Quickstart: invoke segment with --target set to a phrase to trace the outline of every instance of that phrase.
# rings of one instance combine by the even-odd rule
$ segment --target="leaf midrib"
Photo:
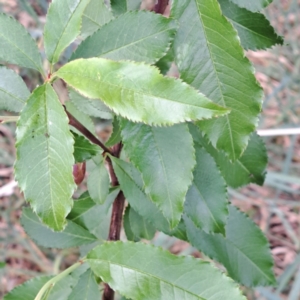
[[[4,89],[0,87],[0,91],[4,92],[3,93],[8,95],[17,100],[17,101],[22,103],[23,104],[26,102],[20,98],[19,98],[15,95],[12,94],[6,90],[4,90]]]

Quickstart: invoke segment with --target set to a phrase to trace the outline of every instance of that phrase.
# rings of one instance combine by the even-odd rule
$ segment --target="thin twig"
[[[158,2],[155,6],[154,8],[154,12],[160,14],[164,14],[165,11],[167,6],[168,6],[169,2],[169,0],[158,0]]]

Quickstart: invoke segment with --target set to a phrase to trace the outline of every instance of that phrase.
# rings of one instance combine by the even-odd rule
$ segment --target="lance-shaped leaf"
[[[230,276],[235,280],[247,286],[255,286],[270,285],[276,283],[275,278],[272,270],[273,262],[268,243],[266,238],[258,227],[247,217],[236,208],[229,205],[229,216],[226,227],[226,238],[219,234],[208,234],[197,228],[189,218],[185,217],[185,220],[188,238],[192,245],[213,259],[217,260],[225,266]]]
[[[97,238],[87,230],[72,221],[68,221],[66,228],[61,232],[54,232],[50,229],[41,223],[36,214],[29,208],[24,208],[22,214],[21,223],[29,237],[33,240],[39,245],[48,248],[56,248],[61,249],[75,247],[82,245],[94,243],[97,239]]]
[[[17,125],[17,158],[15,166],[15,176],[21,189],[24,193],[25,199],[30,202],[31,206],[45,224],[55,230],[61,230],[64,228],[66,215],[70,212],[72,205],[71,197],[75,188],[72,172],[74,162],[73,153],[73,138],[68,127],[68,119],[62,106],[55,92],[50,84],[46,84],[36,89],[27,101],[26,105],[23,110]]]
[[[115,117],[113,121],[113,126],[111,135],[105,144],[107,147],[111,147],[111,146],[115,145],[121,141],[121,128],[119,124],[119,121],[117,117]]]
[[[98,300],[102,297],[101,296],[98,285],[96,281],[95,276],[92,271],[89,268],[87,271],[80,276],[77,284],[73,288],[72,292],[69,297],[68,300]]]
[[[263,14],[259,13],[252,12],[240,7],[233,3],[229,0],[218,0],[221,6],[222,12],[229,20],[233,25],[238,32],[243,48],[247,50],[250,49],[250,50],[265,49],[271,47],[276,44],[283,44],[283,39],[275,33],[275,31],[268,20]]]
[[[146,193],[150,196],[151,200],[157,205],[173,228],[179,223],[183,210],[183,205],[187,191],[192,181],[192,171],[195,165],[193,141],[186,124],[180,124],[170,127],[153,127],[143,124],[137,124],[123,119],[121,123],[123,141],[126,153],[132,162],[142,174],[144,180]]]
[[[231,160],[236,160],[243,152],[247,145],[250,133],[255,129],[261,108],[263,93],[253,74],[253,69],[249,61],[245,56],[236,32],[232,25],[222,14],[217,0],[174,0],[172,16],[179,20],[180,26],[174,42],[176,60],[182,79],[203,93],[215,102],[231,109],[231,113],[216,120],[209,120],[200,122],[201,129],[207,134],[214,147],[227,153]]]
[[[136,242],[140,241],[140,238],[134,234],[134,232],[132,230],[130,221],[130,217],[129,215],[132,208],[128,205],[126,208],[123,218],[123,225],[126,236],[128,241],[132,241]]]
[[[19,66],[34,69],[44,73],[43,69],[42,64],[41,56],[35,42],[23,26],[19,23],[13,18],[5,14],[0,13],[0,59],[8,63],[19,65]]]
[[[247,9],[251,11],[259,11],[263,9],[269,5],[269,4],[273,2],[273,0],[250,0],[252,1],[244,0],[229,0],[239,6]]]
[[[58,76],[84,96],[93,99],[100,99],[109,107],[118,114],[133,121],[146,123],[150,125],[165,125],[183,122],[187,120],[195,120],[206,119],[226,114],[230,111],[213,103],[203,95],[197,92],[192,88],[186,84],[176,79],[164,77],[159,72],[157,68],[143,64],[124,61],[125,62],[118,62],[100,58],[92,58],[90,59],[81,59],[68,63],[56,72],[54,76]]]
[[[0,67],[0,110],[8,110],[14,112],[20,112],[22,109],[26,101],[30,94],[30,93],[26,85],[19,75],[18,75],[13,71],[4,67]]]
[[[185,213],[189,216],[196,226],[209,233],[212,232],[225,234],[225,229],[228,213],[228,196],[225,182],[214,160],[202,147],[195,143],[196,155],[196,166],[193,173],[193,182],[187,193],[184,209]]]
[[[164,56],[170,47],[170,44],[176,32],[177,24],[174,20],[163,17],[163,16],[146,11],[136,11],[127,13],[118,17],[102,27],[91,36],[81,43],[70,59],[100,57],[109,58],[115,60],[127,60],[142,61],[150,64],[154,63]]]
[[[52,1],[49,7],[47,16],[46,23],[44,30],[44,35],[45,51],[47,55],[49,61],[53,64],[57,63],[61,54],[64,50],[67,47],[73,42],[80,33],[81,27],[82,16],[85,9],[90,0],[52,0]]]
[[[137,10],[140,8],[142,0],[111,0],[111,8],[114,14],[115,15],[119,15],[123,14],[128,11],[133,10]]]
[[[104,2],[104,0],[90,0],[89,4],[86,7],[83,14],[82,21],[81,37],[84,38],[92,34],[105,24],[109,22],[109,21],[113,19],[113,15]]]
[[[75,105],[78,110],[89,116],[96,117],[104,119],[111,119],[113,118],[113,114],[109,108],[100,100],[95,101],[87,98],[78,93],[74,90],[73,89],[69,89],[69,95],[71,102]]]
[[[164,299],[185,300],[245,300],[236,284],[209,263],[200,260],[190,256],[180,257],[174,255],[167,251],[146,244],[129,242],[125,243],[119,242],[106,243],[92,250],[87,257],[93,272],[114,289],[118,291],[127,298],[133,299],[154,300],[166,300]]]
[[[215,149],[194,125],[190,124],[189,126],[191,134],[192,134],[195,142],[202,145],[206,150],[215,160],[227,184],[232,187],[237,188],[252,183],[262,185],[264,182],[266,174],[266,169],[268,161],[267,153],[265,145],[262,139],[255,133],[251,134],[248,145],[242,156],[232,163],[224,153]]]

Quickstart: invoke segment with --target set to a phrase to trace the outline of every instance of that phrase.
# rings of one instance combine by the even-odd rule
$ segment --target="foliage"
[[[98,227],[109,223],[109,216],[112,211],[108,242],[94,248],[79,262],[52,278],[37,278],[17,288],[4,298],[13,300],[26,293],[33,299],[53,299],[58,282],[68,287],[57,299],[99,299],[100,292],[97,283],[100,278],[106,285],[103,298],[107,299],[111,288],[132,299],[245,299],[234,280],[247,286],[274,285],[273,264],[267,241],[258,227],[228,201],[227,186],[238,187],[250,183],[263,184],[267,160],[265,146],[255,132],[262,105],[262,90],[255,78],[251,64],[245,55],[244,49],[264,49],[283,42],[260,11],[271,1],[215,0],[173,0],[170,18],[152,12],[139,10],[141,2],[132,0],[111,2],[109,8],[104,1],[82,0],[53,0],[49,7],[44,33],[45,54],[50,64],[49,70],[44,71],[40,53],[32,38],[18,22],[4,14],[0,14],[0,58],[3,62],[37,70],[45,81],[30,94],[20,76],[4,66],[0,68],[0,108],[18,113],[15,176],[19,185],[31,207],[23,210],[22,223],[29,236],[43,247],[65,248],[101,242],[105,237],[99,234]],[[205,261],[190,257],[178,257],[156,247],[138,242],[142,239],[152,240],[156,230],[189,242],[208,256],[224,265],[227,275]],[[87,191],[77,200],[71,198],[75,190],[76,169],[74,163],[94,165],[87,179]],[[113,132],[108,141],[98,140],[90,117],[112,120]],[[63,107],[52,85],[61,78],[68,86],[70,99]],[[78,36],[83,40],[64,67],[57,64],[65,50]],[[119,242],[125,199],[128,203],[124,217],[124,228],[129,242]],[[174,60],[178,68],[180,79],[168,77],[168,69]],[[72,272],[86,261],[90,266],[76,277]],[[163,1],[159,1],[156,12],[162,13]]]

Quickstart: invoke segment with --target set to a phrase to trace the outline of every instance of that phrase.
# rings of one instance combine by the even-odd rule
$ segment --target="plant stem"
[[[65,270],[53,278],[51,279],[42,287],[37,295],[34,300],[39,300],[43,299],[44,294],[55,285],[55,284],[68,275],[77,268],[82,265],[85,261],[85,259],[82,259]]]
[[[111,219],[108,240],[111,241],[116,241],[120,239],[120,234],[122,226],[123,212],[125,204],[125,199],[124,195],[122,191],[120,191],[115,200],[113,204],[112,214]],[[108,164],[109,171],[111,180],[111,186],[118,186],[119,184],[118,180],[114,171],[112,164],[111,159],[107,156],[106,160]],[[107,283],[105,285],[102,300],[114,300],[114,292]],[[114,157],[119,157],[122,149],[122,142],[113,147],[112,151]]]
[[[165,12],[166,8],[169,3],[169,0],[158,0],[158,3],[155,5],[154,10],[155,13],[162,14]]]

